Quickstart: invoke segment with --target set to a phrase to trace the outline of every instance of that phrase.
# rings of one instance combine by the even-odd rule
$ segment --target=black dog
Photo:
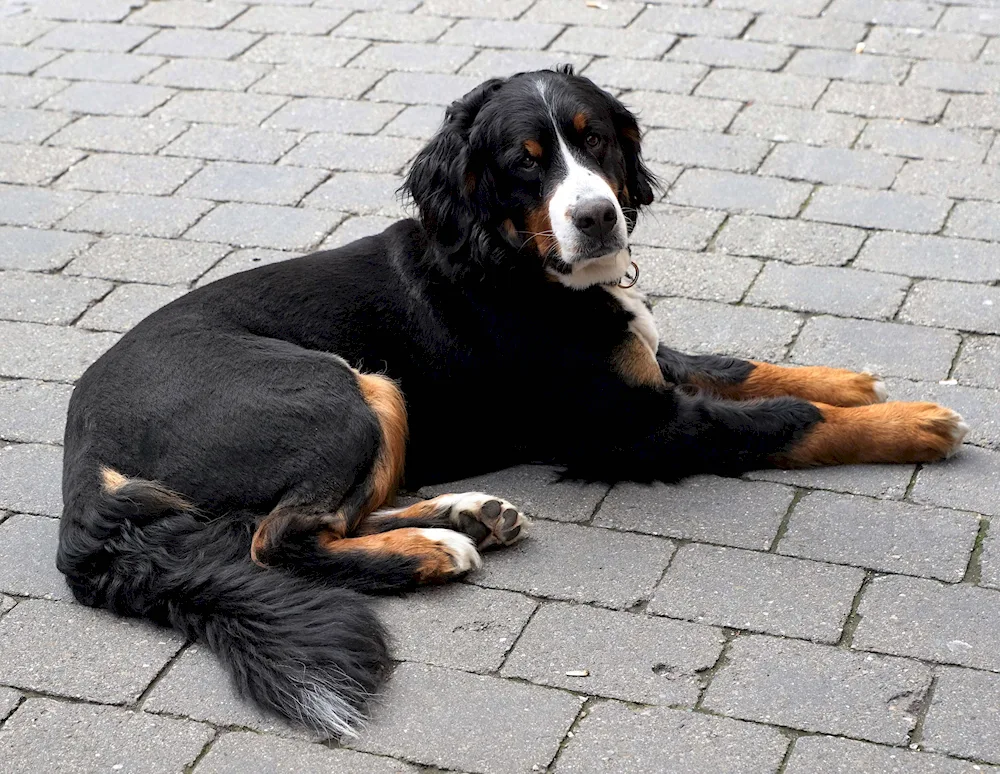
[[[84,374],[71,400],[66,435],[59,568],[82,603],[153,619],[206,642],[228,666],[243,694],[284,716],[330,733],[345,734],[359,719],[388,661],[382,630],[360,595],[451,578],[479,565],[478,548],[512,543],[523,535],[524,517],[507,502],[479,493],[447,495],[405,509],[384,510],[405,470],[408,488],[532,461],[558,462],[576,477],[667,481],[698,472],[734,474],[756,467],[939,459],[957,448],[966,429],[958,414],[931,404],[880,403],[885,390],[872,376],[825,368],[792,369],[716,356],[687,356],[662,347],[643,297],[629,287],[628,237],[640,208],[653,202],[655,181],[642,162],[637,121],[617,100],[566,68],[488,81],[451,106],[441,131],[417,157],[405,185],[421,215],[345,247],[238,274],[192,292],[142,321]]]

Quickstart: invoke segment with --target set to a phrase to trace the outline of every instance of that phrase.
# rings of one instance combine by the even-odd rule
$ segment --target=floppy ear
[[[492,79],[482,84],[448,107],[442,127],[434,138],[418,154],[401,188],[417,206],[421,221],[428,235],[447,253],[454,253],[464,245],[479,214],[476,194],[482,172],[474,167],[469,138],[471,127],[479,111],[504,80]]]
[[[642,159],[641,148],[641,134],[635,117],[622,103],[612,98],[613,105],[612,113],[620,146],[623,150],[626,172],[625,205],[634,209],[635,213],[626,212],[630,233],[635,224],[635,216],[642,207],[651,204],[655,198],[654,190],[660,187],[658,179],[647,167]]]

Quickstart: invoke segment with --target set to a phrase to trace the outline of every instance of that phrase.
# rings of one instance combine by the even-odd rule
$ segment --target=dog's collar
[[[639,267],[635,261],[630,261],[630,266],[634,273],[630,276],[627,270],[623,276],[616,281],[604,283],[606,286],[617,287],[624,289],[632,288],[638,282],[639,276]]]

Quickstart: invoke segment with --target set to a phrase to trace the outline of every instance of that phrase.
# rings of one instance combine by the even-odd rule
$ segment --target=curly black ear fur
[[[442,127],[434,138],[418,154],[402,186],[403,193],[409,196],[417,207],[422,224],[429,237],[443,250],[450,254],[459,250],[469,238],[473,225],[481,216],[482,204],[476,194],[482,171],[475,167],[469,136],[472,125],[480,110],[490,97],[505,81],[501,79],[492,79],[482,84],[448,107]]]
[[[634,227],[639,210],[644,206],[651,204],[655,199],[655,190],[660,187],[659,181],[644,163],[641,152],[641,132],[634,116],[620,101],[608,95],[612,105],[611,110],[619,143],[624,155],[626,170],[626,186],[623,192],[624,196],[623,208],[628,222],[629,234]]]

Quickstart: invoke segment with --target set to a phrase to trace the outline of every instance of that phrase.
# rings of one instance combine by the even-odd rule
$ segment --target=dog
[[[734,475],[755,468],[937,460],[957,450],[967,429],[959,414],[931,403],[886,403],[885,386],[872,375],[822,367],[790,368],[720,356],[683,354],[664,347],[634,277],[628,238],[642,209],[654,201],[657,182],[643,161],[637,120],[619,101],[567,67],[487,81],[448,107],[442,128],[413,162],[403,185],[419,215],[347,246],[244,272],[198,288],[144,319],[86,371],[73,392],[67,420],[58,565],[80,603],[159,622],[206,643],[227,666],[240,692],[263,708],[331,736],[353,733],[390,662],[384,632],[362,596],[452,579],[479,566],[481,549],[509,545],[526,535],[527,519],[513,504],[484,493],[455,493],[400,508],[391,507],[395,488],[447,481],[534,460],[558,464],[573,478],[670,482],[695,473]]]

